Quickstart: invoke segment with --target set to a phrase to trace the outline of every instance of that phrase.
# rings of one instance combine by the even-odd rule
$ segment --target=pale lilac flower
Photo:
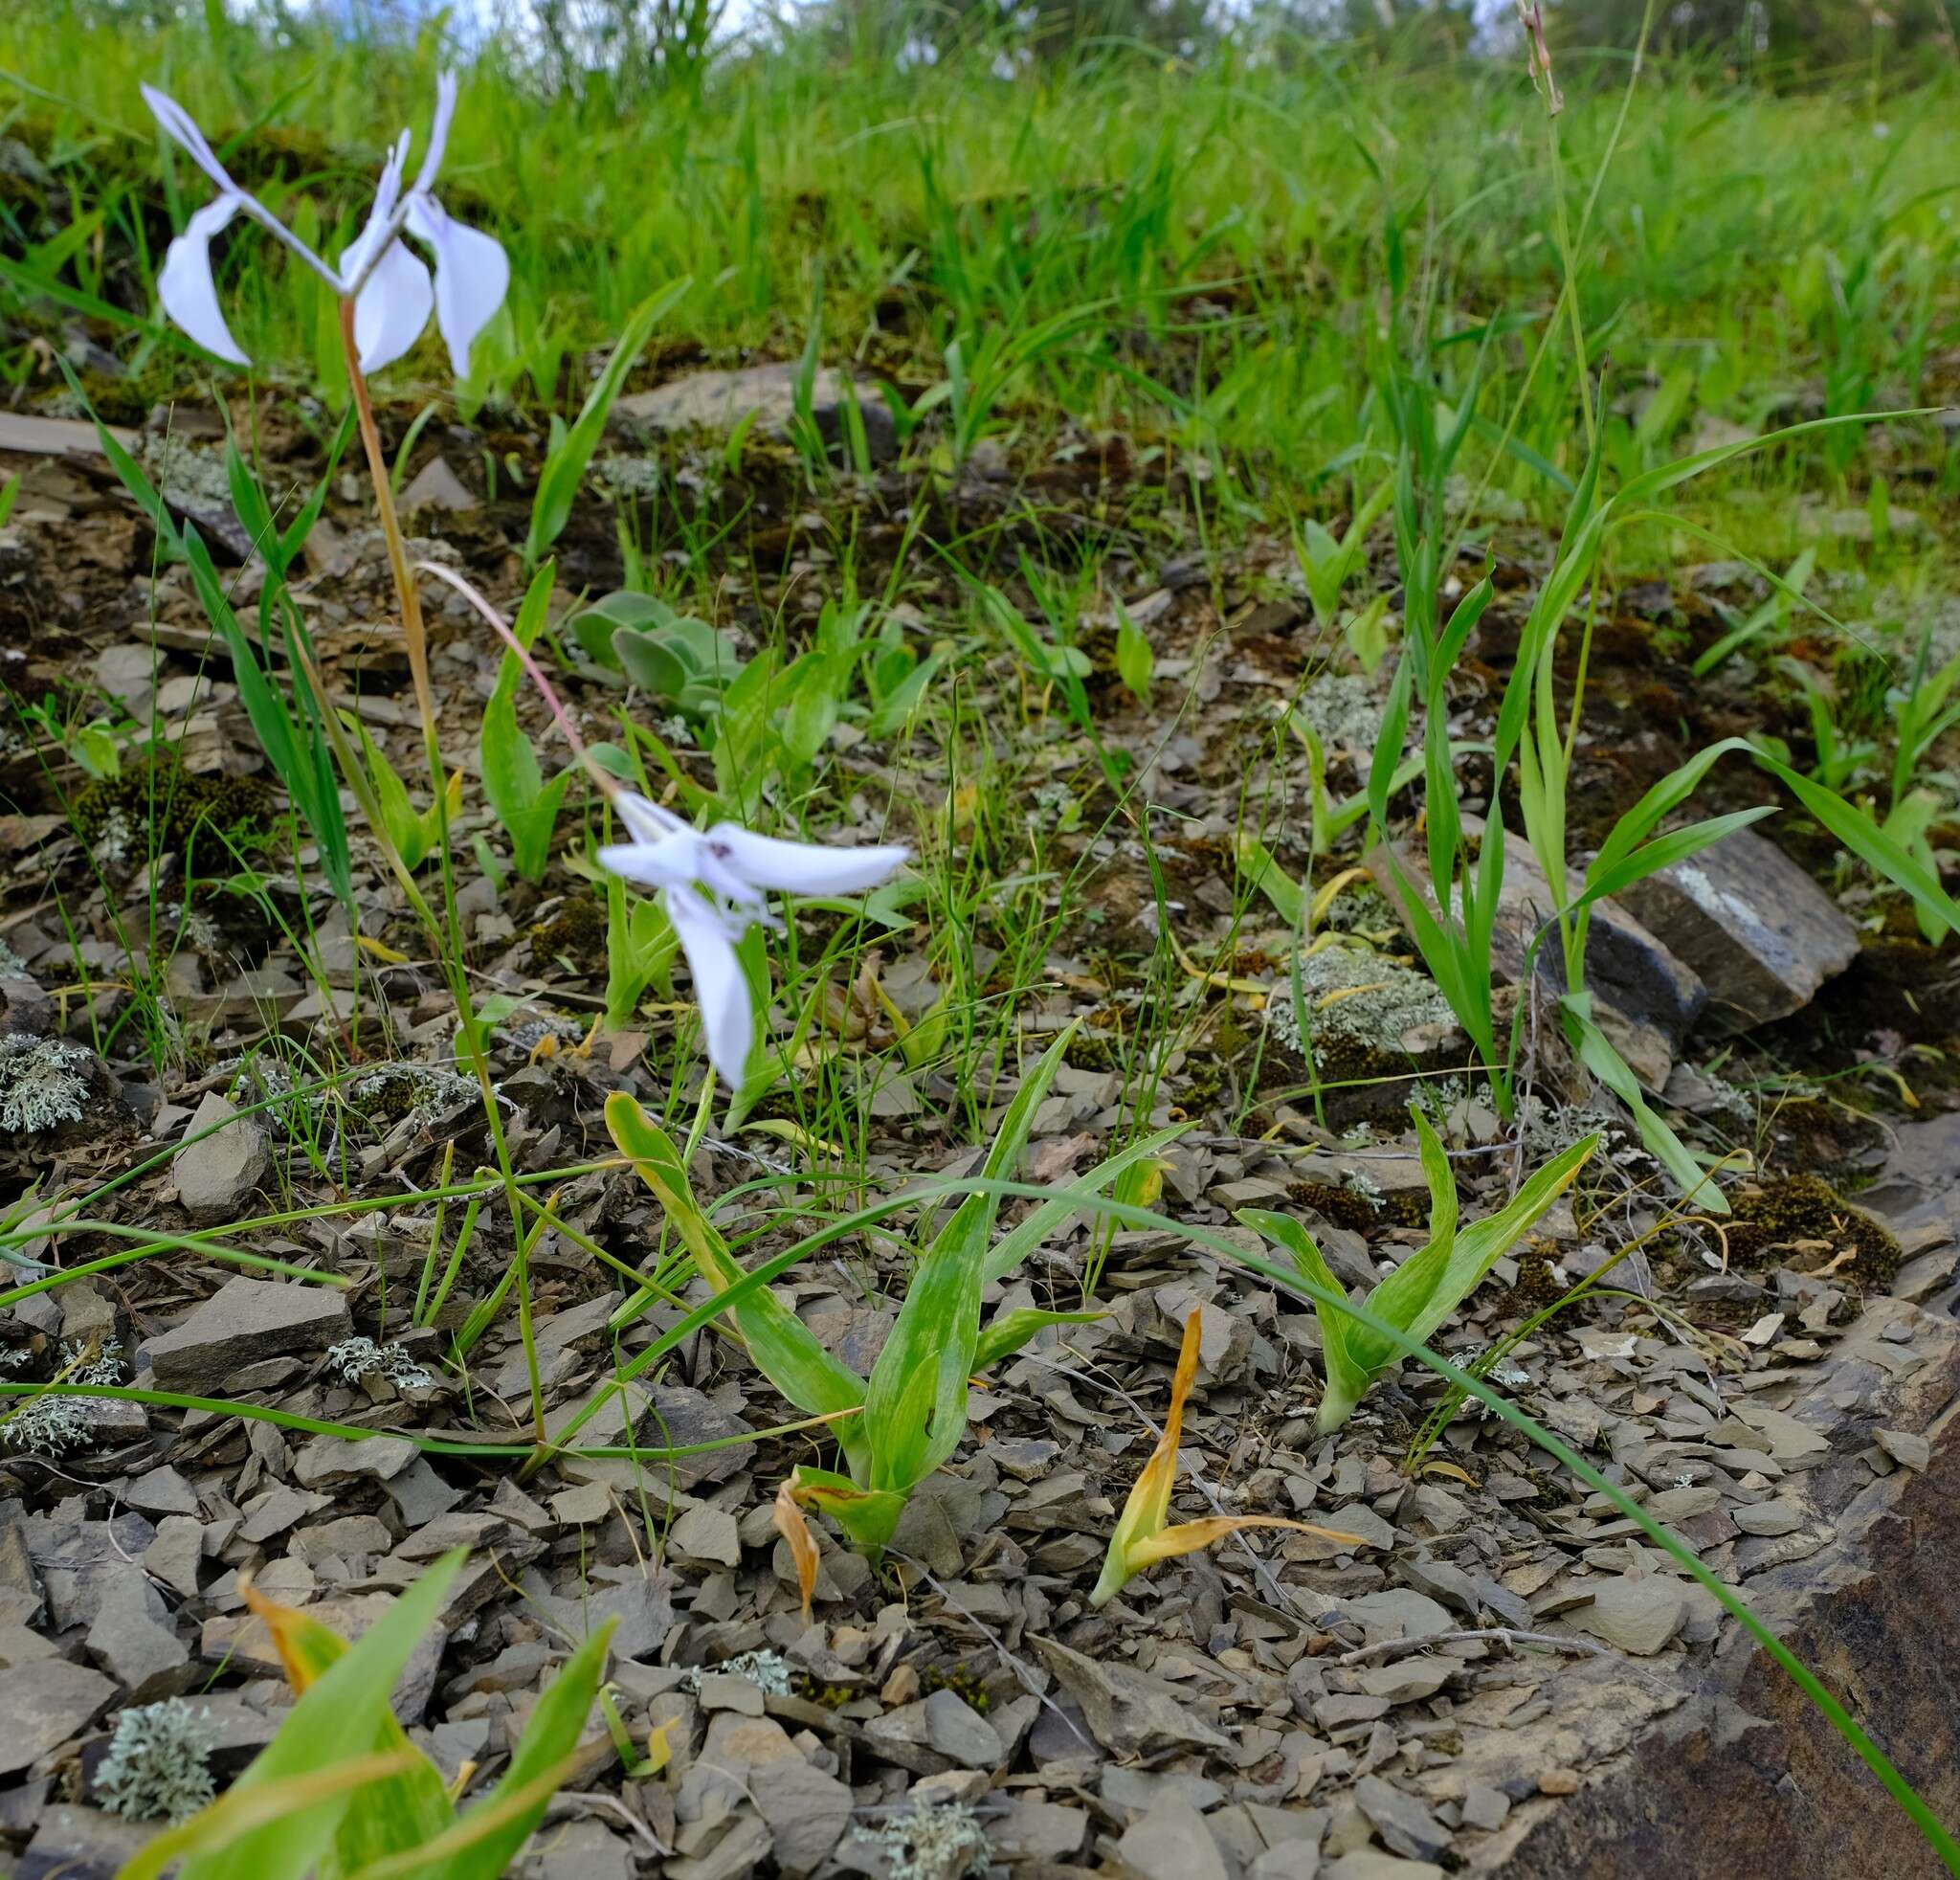
[[[210,256],[210,241],[241,213],[264,227],[310,266],[341,299],[354,301],[356,343],[362,372],[373,373],[405,354],[425,327],[433,308],[458,377],[466,377],[473,342],[502,302],[510,273],[503,248],[494,237],[451,220],[432,194],[457,101],[456,78],[441,76],[428,150],[412,188],[402,190],[412,135],[404,130],[384,168],[367,224],[333,268],[231,178],[190,115],[163,92],[145,84],[142,93],[163,129],[185,149],[220,192],[171,243],[158,280],[159,296],[168,317],[204,348],[236,365],[249,365],[219,309]],[[404,232],[427,248],[434,261],[434,274],[404,245]]]
[[[613,797],[613,806],[632,840],[599,849],[600,865],[627,880],[657,890],[689,965],[712,1065],[732,1086],[741,1086],[754,1034],[753,1003],[736,948],[750,925],[780,926],[767,906],[768,891],[821,896],[856,893],[882,884],[910,857],[903,845],[837,848],[762,837],[727,821],[702,831],[643,797],[623,792]]]

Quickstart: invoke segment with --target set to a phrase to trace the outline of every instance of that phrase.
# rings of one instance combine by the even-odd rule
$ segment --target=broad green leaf
[[[1356,1360],[1351,1350],[1349,1329],[1365,1330],[1338,1309],[1314,1299],[1327,1378],[1321,1415],[1333,1418],[1333,1427],[1352,1413],[1371,1381],[1371,1373]],[[1290,1255],[1298,1270],[1310,1286],[1318,1287],[1344,1302],[1348,1296],[1346,1287],[1332,1270],[1311,1234],[1297,1220],[1271,1210],[1240,1209],[1236,1218],[1275,1242]]]
[[[400,1755],[405,1760],[400,1772],[372,1783],[341,1821],[327,1872],[348,1875],[371,1862],[425,1845],[455,1823],[455,1811],[438,1770],[410,1740],[391,1709],[384,1709],[372,1747],[378,1753]],[[349,1650],[345,1641],[304,1612],[247,1594],[252,1609],[267,1625],[296,1695],[303,1693]]]
[[[997,1316],[982,1331],[975,1344],[972,1365],[974,1375],[984,1373],[989,1367],[1021,1349],[1041,1331],[1056,1325],[1093,1323],[1106,1315],[1099,1311],[1060,1311],[1024,1307]]]
[[[513,863],[523,880],[541,882],[549,859],[552,834],[571,774],[568,768],[546,783],[531,742],[516,716],[516,696],[523,669],[515,653],[506,647],[500,665],[497,683],[485,706],[479,736],[479,753],[485,795],[511,841]],[[513,637],[527,652],[533,647],[546,618],[556,564],[546,560],[530,582],[512,629]]]
[[[382,1733],[392,1690],[415,1644],[434,1623],[464,1557],[459,1550],[434,1563],[378,1622],[299,1697],[272,1742],[254,1759],[225,1798],[371,1754]],[[179,1880],[300,1880],[326,1860],[351,1802],[345,1793],[291,1811],[214,1850],[189,1855],[179,1869]]]
[[[1077,1197],[1084,1193],[1100,1194],[1129,1173],[1140,1170],[1192,1125],[1172,1125],[1126,1146],[1091,1169],[1076,1175],[1070,1183],[1068,1198],[1058,1198],[1037,1206],[995,1243],[987,1259],[986,1281],[1000,1281],[1081,1208]]]
[[[609,1620],[589,1637],[542,1693],[504,1775],[493,1790],[470,1810],[459,1824],[467,1830],[481,1818],[496,1820],[495,1829],[422,1870],[429,1880],[500,1880],[543,1817],[552,1787],[546,1779],[574,1754],[597,1696],[615,1623]]]
[[[966,1197],[922,1254],[902,1306],[868,1380],[864,1396],[866,1435],[871,1450],[871,1486],[906,1494],[950,1456],[966,1431],[969,1387],[979,1333],[980,1295],[987,1277],[989,1248],[1001,1197],[985,1191]],[[1059,1068],[1075,1030],[1072,1024],[1061,1033],[1027,1075],[1001,1121],[983,1171],[990,1179],[1010,1179],[1017,1168],[1037,1110]]]
[[[1565,995],[1561,1000],[1562,1018],[1569,1039],[1584,1066],[1628,1107],[1645,1147],[1670,1175],[1684,1197],[1701,1212],[1725,1216],[1731,1210],[1718,1184],[1646,1099],[1632,1069],[1590,1016],[1590,994]]]
[[[856,1410],[866,1402],[866,1384],[824,1349],[806,1326],[765,1286],[739,1294],[731,1309],[737,1328],[759,1369],[784,1397],[808,1414],[826,1415]],[[612,1140],[658,1199],[668,1220],[694,1258],[700,1275],[719,1293],[745,1276],[715,1224],[696,1203],[679,1150],[628,1092],[616,1092],[607,1100],[604,1116]],[[866,1459],[866,1420],[844,1416],[833,1427],[854,1468]]]
[[[1369,1315],[1421,1343],[1455,1311],[1495,1263],[1532,1228],[1565,1192],[1598,1144],[1598,1136],[1589,1136],[1536,1173],[1504,1208],[1459,1232],[1455,1179],[1442,1145],[1419,1109],[1414,1110],[1419,1151],[1432,1199],[1430,1242],[1374,1286],[1364,1304]],[[1286,1215],[1247,1208],[1237,1218],[1288,1251],[1315,1299],[1328,1379],[1317,1421],[1323,1435],[1340,1426],[1357,1406],[1374,1378],[1404,1355],[1405,1347],[1371,1325],[1339,1310],[1348,1294],[1303,1226]]]

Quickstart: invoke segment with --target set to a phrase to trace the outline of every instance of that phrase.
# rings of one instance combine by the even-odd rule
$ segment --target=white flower
[[[690,967],[711,1063],[724,1079],[738,1088],[746,1072],[755,1024],[749,988],[735,948],[752,923],[777,927],[765,899],[769,890],[818,896],[859,892],[886,881],[910,856],[902,845],[835,848],[762,837],[726,821],[703,832],[635,794],[620,793],[613,805],[632,840],[599,849],[600,865],[630,881],[657,889]]]
[[[185,149],[220,191],[171,243],[158,280],[159,297],[169,318],[204,348],[238,366],[251,363],[233,338],[218,304],[210,254],[210,242],[240,213],[256,221],[306,262],[342,299],[355,302],[355,334],[361,370],[370,374],[399,358],[413,345],[434,310],[458,377],[466,377],[473,341],[502,302],[510,267],[497,239],[450,220],[431,192],[445,150],[457,90],[454,74],[441,76],[428,150],[412,187],[402,191],[411,136],[404,130],[381,174],[369,216],[360,235],[331,268],[262,204],[234,183],[190,115],[163,92],[145,84],[142,93],[165,131]],[[399,239],[405,232],[429,250],[435,263],[434,276]]]

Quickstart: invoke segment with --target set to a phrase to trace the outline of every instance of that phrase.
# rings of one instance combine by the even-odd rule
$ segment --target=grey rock
[[[196,1493],[177,1470],[167,1466],[159,1466],[138,1478],[124,1490],[122,1500],[143,1514],[158,1517],[174,1515],[195,1517],[202,1513]]]
[[[1322,1869],[1321,1848],[1312,1841],[1294,1840],[1281,1843],[1262,1851],[1246,1870],[1250,1880],[1316,1880]]]
[[[520,1870],[533,1876],[535,1880],[630,1880],[635,1869],[634,1851],[628,1842],[596,1820],[588,1818],[568,1821],[541,1833]]]
[[[111,1521],[76,1521],[48,1517],[30,1526],[28,1536],[33,1566],[40,1579],[52,1630],[60,1633],[92,1623],[107,1586],[130,1573],[130,1561],[140,1556],[155,1538],[155,1527],[140,1514],[125,1511]]]
[[[991,1725],[952,1690],[941,1689],[924,1699],[928,1745],[965,1768],[986,1770],[994,1768],[1002,1759],[1000,1740]]]
[[[612,424],[629,436],[702,429],[727,434],[753,412],[757,426],[783,436],[791,430],[795,412],[796,362],[772,362],[737,369],[699,371],[654,389],[621,397],[612,410]],[[814,374],[811,396],[812,416],[826,444],[835,445],[844,436],[844,379],[835,369],[823,368]],[[897,433],[892,415],[874,386],[857,380],[855,388],[872,460],[886,461],[897,453]]]
[[[997,1856],[1019,1862],[1073,1862],[1081,1852],[1089,1835],[1089,1818],[1083,1810],[1028,1796],[1016,1796],[1011,1800],[1002,1815],[989,1822],[989,1834]]]
[[[1762,1536],[1779,1536],[1793,1533],[1803,1524],[1804,1516],[1802,1511],[1788,1501],[1771,1500],[1753,1505],[1738,1507],[1730,1511],[1730,1517],[1743,1533]]]
[[[741,1563],[741,1543],[737,1517],[724,1510],[702,1505],[688,1510],[676,1520],[668,1535],[671,1555],[682,1565],[738,1567]]]
[[[98,657],[92,669],[97,683],[139,720],[147,720],[149,705],[164,656],[149,643],[128,640],[108,646]]]
[[[1463,1796],[1460,1806],[1463,1823],[1467,1826],[1490,1832],[1502,1827],[1512,1806],[1510,1798],[1500,1789],[1481,1783],[1470,1785]]]
[[[32,1554],[25,1522],[17,1518],[0,1518],[0,1600],[19,1608],[18,1616],[24,1619],[39,1616],[45,1595]]]
[[[1418,1592],[1465,1616],[1474,1617],[1479,1610],[1480,1597],[1476,1582],[1468,1573],[1449,1562],[1425,1559],[1417,1557],[1398,1562],[1398,1570],[1411,1586]]]
[[[117,1684],[96,1671],[56,1658],[12,1667],[6,1673],[7,1729],[0,1733],[0,1777],[27,1769],[35,1759],[83,1732],[117,1696]]]
[[[125,1690],[125,1702],[145,1703],[186,1689],[189,1680],[189,1652],[171,1627],[163,1600],[141,1573],[130,1573],[108,1583],[85,1640],[89,1655]]]
[[[773,1858],[782,1874],[795,1880],[820,1867],[832,1854],[850,1824],[855,1799],[851,1787],[796,1757],[769,1763],[766,1779],[752,1784],[755,1802],[773,1838]]]
[[[1089,1731],[1099,1743],[1119,1756],[1138,1755],[1174,1745],[1192,1745],[1229,1751],[1231,1740],[1193,1712],[1187,1694],[1169,1682],[1114,1660],[1096,1661],[1051,1639],[1032,1636],[1028,1642],[1035,1653],[1080,1709]]]
[[[755,1870],[769,1856],[772,1837],[768,1823],[758,1815],[743,1814],[730,1830],[702,1854],[667,1861],[662,1870],[666,1880],[739,1880]],[[582,1880],[582,1875],[570,1875],[567,1880]]]
[[[263,1281],[242,1277],[232,1279],[179,1326],[145,1342],[141,1351],[160,1387],[201,1393],[222,1385],[238,1367],[266,1357],[323,1349],[349,1335],[351,1329],[346,1304],[338,1288],[296,1283]]]
[[[439,455],[428,461],[403,491],[398,504],[400,514],[410,516],[420,510],[433,508],[450,512],[463,512],[479,507],[479,501],[462,482],[446,459]]]
[[[1356,1784],[1353,1798],[1386,1845],[1393,1851],[1411,1860],[1437,1860],[1447,1849],[1452,1836],[1418,1799],[1375,1776],[1366,1776]]]
[[[85,1347],[104,1345],[118,1338],[120,1309],[116,1301],[92,1281],[84,1280],[63,1287],[60,1291],[61,1337]]]
[[[42,1810],[33,1838],[14,1871],[19,1880],[111,1880],[156,1833],[155,1824],[132,1822],[102,1810],[62,1802]]]
[[[1416,1701],[1435,1695],[1459,1667],[1456,1661],[1446,1658],[1411,1656],[1389,1664],[1366,1667],[1356,1676],[1366,1694],[1388,1699],[1392,1705]]]
[[[1747,828],[1624,890],[1619,898],[1637,919],[1699,974],[1709,990],[1704,1022],[1724,1031],[1739,1031],[1799,1011],[1825,981],[1849,965],[1859,951],[1855,925],[1804,871],[1765,839]]]
[[[1147,1880],[1230,1880],[1225,1857],[1197,1810],[1176,1794],[1167,1794],[1125,1831],[1116,1849],[1125,1867]]]
[[[1370,1848],[1352,1849],[1320,1870],[1321,1880],[1444,1880],[1445,1869],[1437,1864],[1383,1853]]]
[[[202,1225],[224,1223],[239,1217],[247,1201],[270,1173],[271,1155],[268,1134],[257,1117],[240,1115],[219,1092],[208,1092],[185,1132],[192,1138],[209,1129],[216,1132],[188,1144],[173,1158],[172,1171],[182,1203],[193,1221]]]
[[[1201,1776],[1182,1771],[1152,1772],[1110,1763],[1102,1771],[1099,1789],[1104,1802],[1134,1813],[1145,1813],[1167,1793],[1176,1793],[1202,1814],[1222,1802],[1226,1792],[1219,1784]]]
[[[1595,1593],[1592,1605],[1574,1614],[1575,1622],[1606,1643],[1634,1655],[1649,1656],[1662,1649],[1680,1630],[1687,1616],[1687,1599],[1678,1581],[1651,1575],[1641,1578],[1623,1577],[1606,1581]]]
[[[156,1537],[142,1556],[144,1568],[188,1600],[199,1595],[199,1572],[203,1555],[204,1526],[198,1518],[186,1515],[167,1515],[158,1523]]]
[[[297,1454],[293,1478],[300,1487],[311,1490],[329,1488],[363,1478],[389,1481],[401,1474],[420,1454],[414,1444],[404,1438],[381,1435],[356,1440],[315,1435]]]

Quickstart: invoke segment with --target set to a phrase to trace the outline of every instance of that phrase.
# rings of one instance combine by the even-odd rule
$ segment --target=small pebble
[[[1555,1768],[1542,1774],[1538,1781],[1539,1793],[1550,1797],[1563,1797],[1576,1794],[1582,1780],[1578,1771],[1569,1768]]]

